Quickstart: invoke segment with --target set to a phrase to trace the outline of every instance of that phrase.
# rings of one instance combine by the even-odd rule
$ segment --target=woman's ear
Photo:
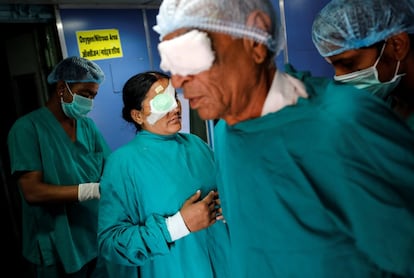
[[[132,109],[130,113],[132,120],[140,125],[143,123],[143,120],[141,111],[140,111],[136,109]]]
[[[271,20],[269,16],[262,11],[258,10],[250,13],[247,19],[246,25],[250,27],[254,27],[262,30],[270,34],[271,24]],[[248,48],[252,49],[253,57],[256,63],[263,63],[268,55],[268,51],[269,51],[267,47],[264,43],[260,43],[252,39],[244,38],[244,46]]]
[[[410,39],[408,33],[404,32],[394,35],[387,40],[387,43],[390,43],[392,47],[394,58],[399,61],[401,61],[405,59],[410,51],[411,46],[410,45]]]

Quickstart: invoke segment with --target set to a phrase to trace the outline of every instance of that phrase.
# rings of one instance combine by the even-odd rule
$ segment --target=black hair
[[[167,74],[157,71],[148,71],[146,72],[140,73],[133,76],[125,83],[123,88],[122,93],[123,102],[124,106],[122,110],[122,116],[125,121],[129,122],[134,124],[138,133],[142,129],[141,125],[137,123],[132,119],[131,114],[131,109],[142,110],[142,104],[144,100],[152,85],[157,81],[161,79],[171,79]]]

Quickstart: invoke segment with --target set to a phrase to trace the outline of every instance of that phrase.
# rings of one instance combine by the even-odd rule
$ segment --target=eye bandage
[[[167,114],[178,106],[175,96],[175,90],[170,81],[169,81],[168,87],[164,89],[161,85],[156,87],[155,90],[157,94],[150,102],[151,114],[147,118],[148,123],[152,125]]]
[[[211,46],[211,41],[207,34],[207,33],[196,30],[192,30],[176,38],[159,43],[158,48],[160,54],[161,60],[160,68],[165,71],[169,71],[172,74],[177,74],[183,76],[198,74],[199,73],[210,68],[214,62],[215,56]]]

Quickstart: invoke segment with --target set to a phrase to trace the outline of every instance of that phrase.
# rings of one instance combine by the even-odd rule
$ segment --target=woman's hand
[[[182,207],[180,211],[182,217],[187,227],[191,232],[195,232],[202,229],[206,228],[215,223],[218,218],[222,217],[221,212],[221,208],[218,207],[220,203],[218,197],[218,193],[214,191],[210,191],[207,196],[200,200],[201,192],[199,189],[196,193],[186,200]]]

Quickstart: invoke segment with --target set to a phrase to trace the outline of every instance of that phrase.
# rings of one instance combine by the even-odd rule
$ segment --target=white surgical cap
[[[325,57],[336,55],[348,50],[370,46],[378,42],[385,40],[391,36],[404,31],[410,33],[414,33],[414,0],[332,0],[321,10],[314,20],[312,28],[312,39],[320,54]]]
[[[244,0],[164,0],[159,9],[159,13],[156,18],[157,22],[153,29],[160,34],[160,41],[166,35],[176,30],[183,28],[192,28],[215,32],[225,33],[237,37],[247,37],[264,44],[267,45],[268,49],[278,54],[282,46],[282,35],[280,26],[273,6],[271,0],[252,0],[248,1]],[[269,34],[263,30],[250,26],[246,26],[246,21],[249,14],[255,10],[260,10],[268,14],[272,22],[271,30]]]
[[[58,63],[53,70],[48,76],[48,83],[51,84],[55,83],[61,80],[65,81],[69,83],[84,83],[91,82],[100,84],[105,79],[104,73],[100,67],[95,63],[89,60],[79,57],[73,56],[65,59]]]

